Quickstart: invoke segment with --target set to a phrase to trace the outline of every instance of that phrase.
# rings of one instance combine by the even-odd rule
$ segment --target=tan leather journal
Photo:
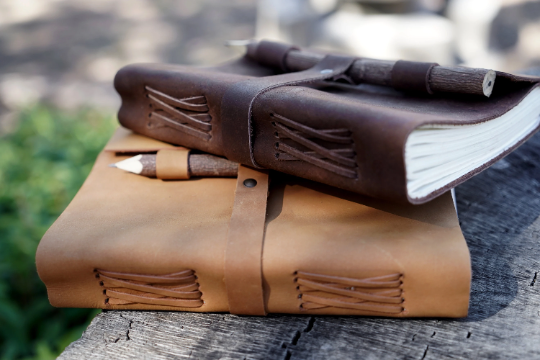
[[[224,312],[253,315],[270,313],[359,315],[405,317],[462,317],[467,315],[471,274],[469,253],[459,225],[452,198],[449,193],[423,205],[396,205],[373,199],[318,183],[279,173],[270,173],[241,166],[237,178],[205,178],[171,181],[143,177],[107,167],[111,164],[127,157],[124,153],[153,152],[172,146],[119,129],[97,160],[91,173],[74,199],[41,240],[36,257],[39,275],[47,287],[51,304],[58,307]]]

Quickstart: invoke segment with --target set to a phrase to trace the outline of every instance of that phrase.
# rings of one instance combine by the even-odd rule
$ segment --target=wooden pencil
[[[236,177],[238,170],[238,164],[229,160],[215,156],[204,154],[190,154],[188,158],[188,167],[189,175],[195,177]],[[151,177],[156,177],[157,171],[156,162],[157,154],[141,154],[108,166],[113,167],[144,176]]]

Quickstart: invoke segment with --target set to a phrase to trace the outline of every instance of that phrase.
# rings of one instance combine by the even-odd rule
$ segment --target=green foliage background
[[[97,155],[113,132],[116,122],[113,116],[88,109],[71,112],[60,111],[41,105],[20,111],[15,130],[0,136],[0,358],[5,359],[23,358],[42,359],[54,358],[71,342],[79,338],[91,319],[100,310],[82,309],[56,309],[49,304],[45,287],[37,275],[35,265],[35,253],[39,240],[72,199],[88,174]]]

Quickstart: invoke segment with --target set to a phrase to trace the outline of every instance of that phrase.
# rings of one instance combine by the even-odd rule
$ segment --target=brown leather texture
[[[262,290],[265,311],[269,313],[358,315],[404,317],[462,317],[467,315],[471,275],[469,254],[449,192],[421,206],[401,205],[377,200],[308,180],[272,172],[262,236],[262,257],[256,260],[262,263]],[[235,210],[237,178],[207,178],[177,181],[167,181],[130,174],[107,166],[128,156],[105,150],[99,156],[91,173],[71,203],[43,237],[37,250],[36,261],[38,272],[46,286],[51,304],[58,307],[82,307],[112,309],[173,310],[204,312],[229,312],[234,305],[229,303],[226,267],[227,257],[236,255],[228,251],[231,217]],[[125,139],[116,143],[130,144],[120,152],[129,153],[141,145],[125,132]],[[255,216],[261,216],[261,206],[257,206]]]
[[[285,72],[289,70],[285,63],[285,59],[288,52],[292,50],[298,50],[299,48],[293,45],[270,41],[263,40],[257,48],[256,52],[254,55],[258,63],[271,68],[278,68]]]
[[[268,92],[279,87],[304,85],[341,76],[345,73],[355,60],[353,57],[338,56],[328,55],[315,66],[305,71],[250,79],[236,83],[228,88],[222,98],[220,119],[223,125],[221,137],[224,144],[232,144],[224,146],[224,155],[230,160],[256,167],[260,167],[254,157],[253,150],[255,136],[253,119],[253,108],[259,98]]]
[[[432,90],[430,89],[429,82],[430,73],[434,66],[439,65],[436,63],[430,63],[406,61],[401,60],[396,62],[392,69],[392,79],[391,83],[393,88],[399,90],[417,91],[422,93],[433,94]]]
[[[126,151],[129,153],[141,153],[156,152],[163,149],[180,149],[181,147],[162,142],[148,137],[133,133],[132,131],[125,128],[119,127],[115,132],[105,147],[104,151],[120,153],[125,153]]]
[[[406,139],[415,128],[428,124],[476,124],[496,118],[516,106],[538,83],[538,78],[523,77],[497,72],[496,88],[490,98],[467,95],[425,95],[430,91],[425,81],[433,64],[397,62],[393,79],[397,85],[412,81],[420,92],[416,93],[397,91],[389,87],[364,84],[353,86],[341,83],[346,77],[330,77],[333,81],[301,82],[301,73],[275,74],[273,69],[259,65],[246,57],[212,68],[198,68],[186,66],[153,64],[131,65],[120,70],[115,79],[115,86],[123,101],[118,116],[122,125],[138,133],[167,142],[223,156],[246,165],[258,166],[313,180],[358,193],[395,202],[424,203],[442,194],[488,167],[528,139],[537,129],[516,144],[488,162],[447,185],[421,198],[408,198],[404,154]],[[279,46],[274,49],[270,47],[265,50],[274,65],[280,63],[288,48]],[[260,83],[277,85],[261,92]],[[327,70],[341,72],[339,67],[330,66]]]

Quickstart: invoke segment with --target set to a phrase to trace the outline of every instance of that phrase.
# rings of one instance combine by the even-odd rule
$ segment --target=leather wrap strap
[[[302,85],[318,81],[340,78],[352,64],[356,58],[332,55],[328,55],[313,67],[304,71],[251,79],[233,84],[224,94],[221,105],[221,112],[223,147],[226,157],[230,160],[254,167],[260,168],[253,156],[253,146],[254,130],[252,126],[252,107],[259,96],[268,91],[281,86],[289,86]]]
[[[188,162],[189,154],[190,150],[181,148],[183,149],[165,149],[157,152],[156,161],[156,177],[159,179],[189,179],[190,177]]]
[[[397,90],[422,92],[424,93],[433,94],[429,84],[430,74],[433,67],[440,65],[436,63],[414,62],[401,60],[396,62],[392,69],[391,82],[392,86]]]
[[[230,313],[248,315],[266,315],[263,287],[262,272],[262,255],[268,191],[268,172],[239,166],[237,184],[233,209],[229,225],[225,261],[224,277],[227,293]]]
[[[288,44],[278,42],[268,41],[263,40],[259,42],[255,55],[255,58],[257,62],[264,66],[275,68],[278,68],[285,72],[289,71],[286,65],[285,60],[287,55],[289,51],[294,50],[298,50],[299,48],[295,46]]]

